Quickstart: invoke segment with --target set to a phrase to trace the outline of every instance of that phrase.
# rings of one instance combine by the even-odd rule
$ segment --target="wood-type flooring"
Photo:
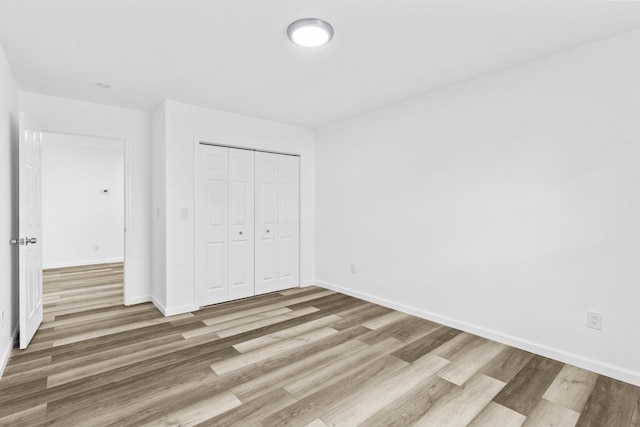
[[[472,426],[581,426],[640,427],[640,388],[613,379],[345,295],[315,287],[293,289],[203,308],[196,312],[164,318],[150,302],[128,307],[123,305],[121,263],[45,271],[45,319],[28,350],[14,349],[0,383],[0,425],[123,426],[233,426]]]

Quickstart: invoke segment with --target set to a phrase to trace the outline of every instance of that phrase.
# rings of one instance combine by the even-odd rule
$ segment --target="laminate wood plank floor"
[[[339,293],[315,287],[287,290],[207,307],[193,313],[164,318],[150,302],[129,307],[123,306],[122,263],[45,270],[44,321],[27,350],[14,349],[0,383],[0,426],[60,425],[65,426],[233,426],[423,426],[452,427],[581,426],[640,427],[640,391],[638,387]]]

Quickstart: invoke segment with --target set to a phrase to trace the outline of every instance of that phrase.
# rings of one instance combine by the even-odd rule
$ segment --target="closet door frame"
[[[219,303],[224,301],[207,302],[201,299],[207,290],[202,289],[202,273],[197,271],[200,264],[197,259],[198,255],[198,231],[199,227],[198,222],[198,202],[197,198],[199,189],[198,176],[199,168],[202,160],[199,157],[201,153],[200,146],[204,145],[232,149],[236,149],[290,156],[294,156],[298,158],[298,192],[297,196],[298,202],[298,219],[297,242],[298,261],[297,276],[296,280],[297,284],[295,287],[301,287],[300,278],[301,264],[302,262],[300,254],[301,244],[300,240],[301,236],[301,202],[302,198],[301,171],[301,161],[302,155],[299,153],[286,152],[256,148],[249,145],[239,144],[230,144],[227,140],[215,137],[205,137],[196,135],[194,139],[194,195],[196,199],[194,201],[194,252],[196,259],[194,259],[194,293],[196,300],[194,305],[201,307],[208,305]],[[254,272],[255,270],[255,255],[254,258]],[[254,172],[254,184],[255,182],[255,170]],[[255,254],[255,242],[254,244],[254,256]],[[256,285],[254,278],[254,290]],[[258,295],[256,288],[255,295]]]

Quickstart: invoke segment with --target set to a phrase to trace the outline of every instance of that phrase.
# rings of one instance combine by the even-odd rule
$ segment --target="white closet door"
[[[255,170],[256,192],[256,246],[255,250],[256,254],[255,265],[256,276],[255,283],[256,294],[261,294],[277,290],[278,272],[278,252],[277,248],[278,218],[278,155],[269,153],[256,152],[256,165]]]
[[[195,267],[196,293],[198,297],[198,304],[202,306],[227,301],[229,294],[229,275],[228,271],[229,259],[228,251],[229,233],[229,148],[202,145],[198,145],[199,152],[197,157],[196,174],[196,209],[195,213],[196,251]]]
[[[298,286],[299,242],[299,166],[298,157],[268,153],[256,152],[256,225],[255,294],[261,294]]]
[[[229,239],[230,243],[229,250],[229,299],[237,299],[254,295],[254,182],[254,152],[249,150],[229,149]]]
[[[278,272],[279,290],[299,286],[299,162],[298,156],[278,155],[278,162],[279,211],[278,220],[278,235],[279,267]]]

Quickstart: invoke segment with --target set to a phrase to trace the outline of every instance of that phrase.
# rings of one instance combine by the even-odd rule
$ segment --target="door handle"
[[[33,244],[37,243],[37,238],[30,238],[26,237],[28,238],[12,239],[10,240],[10,244],[13,245],[24,245]]]

